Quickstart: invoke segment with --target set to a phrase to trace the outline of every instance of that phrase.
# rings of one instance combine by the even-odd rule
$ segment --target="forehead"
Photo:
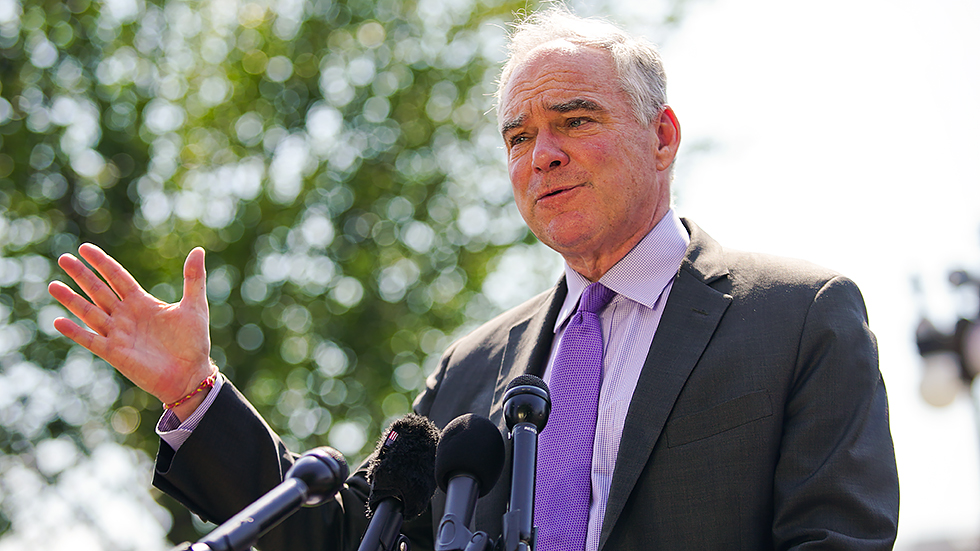
[[[538,47],[529,54],[528,58],[515,68],[502,93],[498,115],[501,121],[508,121],[525,115],[537,105],[553,105],[576,99],[588,100],[605,108],[623,100],[624,94],[621,90],[611,55],[606,51],[573,44],[563,41],[555,41]]]

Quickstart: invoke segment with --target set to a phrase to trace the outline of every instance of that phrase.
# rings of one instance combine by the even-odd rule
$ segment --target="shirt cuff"
[[[188,418],[182,422],[172,410],[166,410],[158,422],[156,428],[156,434],[176,452],[189,437],[200,422],[217,396],[224,382],[224,376],[219,373],[212,388],[203,401]]]

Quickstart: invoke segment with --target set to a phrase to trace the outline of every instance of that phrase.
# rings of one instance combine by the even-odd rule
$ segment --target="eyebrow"
[[[549,110],[561,113],[565,113],[578,110],[595,111],[602,111],[603,109],[599,104],[593,101],[585,99],[577,98],[569,101],[557,104],[554,104],[548,107]]]
[[[574,111],[581,110],[596,112],[604,110],[602,106],[591,100],[577,98],[568,101],[550,105],[546,108],[550,111],[561,113],[566,113]],[[515,118],[504,123],[500,129],[502,135],[513,129],[522,126],[526,120],[526,115],[522,114]]]
[[[502,125],[500,130],[501,134],[506,134],[507,132],[523,125],[526,119],[526,115],[523,114],[507,122]]]

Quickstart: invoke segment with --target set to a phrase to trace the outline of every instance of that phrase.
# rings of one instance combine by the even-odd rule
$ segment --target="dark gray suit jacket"
[[[886,394],[877,365],[877,350],[856,285],[837,274],[803,262],[726,250],[687,220],[692,242],[677,275],[627,415],[600,540],[600,550],[755,549],[891,549],[897,527],[898,483],[889,427]],[[279,481],[293,457],[231,386],[222,394],[178,455],[162,445],[155,484],[206,517],[222,521]],[[564,283],[509,311],[451,345],[414,407],[441,427],[463,412],[479,413],[504,428],[501,409],[505,387],[517,374],[542,371],[550,349],[554,323],[566,291]],[[361,514],[366,485],[357,473],[335,503],[297,515],[262,542],[270,549],[353,549],[364,524]],[[475,525],[496,536],[509,493],[509,464],[494,490],[478,503]],[[431,527],[441,516],[445,496],[436,494],[429,516],[405,528],[421,549],[431,545]]]

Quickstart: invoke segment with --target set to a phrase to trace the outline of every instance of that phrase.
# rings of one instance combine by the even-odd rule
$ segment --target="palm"
[[[185,394],[210,373],[209,359],[208,308],[204,290],[205,280],[202,249],[192,251],[185,264],[184,295],[180,303],[167,304],[145,292],[126,270],[98,248],[91,245],[83,245],[78,251],[105,279],[105,283],[77,259],[69,255],[61,256],[59,263],[66,272],[93,301],[86,300],[61,283],[55,282],[49,286],[50,293],[93,331],[86,331],[73,322],[63,318],[56,320],[55,327],[68,337],[103,358],[139,387],[165,402],[172,402]]]
[[[179,397],[188,384],[199,382],[200,377],[189,376],[180,377],[183,373],[193,372],[196,366],[207,363],[209,353],[207,308],[203,312],[182,303],[167,304],[144,292],[140,297],[129,297],[111,314],[112,324],[106,334],[107,348],[103,358],[139,387],[156,396],[162,395]]]

